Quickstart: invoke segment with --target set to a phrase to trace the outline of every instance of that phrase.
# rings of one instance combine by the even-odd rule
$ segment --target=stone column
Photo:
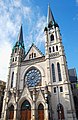
[[[14,119],[12,120],[17,120],[17,102],[15,103],[14,114]]]
[[[12,120],[17,120],[17,116],[16,118],[17,114],[17,109],[14,109],[14,119]]]
[[[19,108],[17,110],[17,120],[21,120],[21,112]]]
[[[8,118],[7,114],[8,114],[7,111],[8,113],[7,109],[8,111],[7,106],[7,102],[6,104],[4,112],[4,115],[3,120],[7,120],[7,116]]]
[[[48,120],[48,88],[49,87],[45,86],[45,116],[44,114],[45,119],[43,120]]]
[[[35,120],[35,94],[36,96],[35,92],[35,88],[33,91],[33,102],[32,115],[32,120]]]
[[[1,116],[1,118],[4,118],[4,114],[5,110],[6,99],[4,99],[3,102],[3,106]]]
[[[33,102],[32,114],[32,120],[35,120],[35,103]]]
[[[7,90],[5,89],[4,93],[5,91],[5,93],[3,101],[2,111],[1,118],[5,117],[4,116],[5,108],[7,95]]]
[[[45,116],[44,120],[48,120],[48,105],[49,104],[45,103],[45,111],[44,118]]]

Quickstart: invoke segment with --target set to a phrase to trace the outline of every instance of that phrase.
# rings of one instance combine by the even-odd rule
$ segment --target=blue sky
[[[0,80],[2,80],[7,81],[8,69],[11,51],[12,48],[16,41],[17,41],[20,28],[21,24],[23,25],[23,29],[24,33],[23,32],[24,38],[24,40],[26,51],[28,50],[32,43],[33,42],[35,43],[40,50],[44,53],[44,40],[45,42],[44,35],[44,27],[46,26],[47,18],[47,12],[48,4],[50,4],[51,9],[53,13],[55,19],[58,24],[59,24],[61,33],[62,35],[62,39],[64,47],[69,68],[73,68],[75,67],[77,71],[77,75],[78,73],[78,61],[77,63],[78,55],[78,0],[41,0],[43,1],[35,0],[1,0],[0,3]]]

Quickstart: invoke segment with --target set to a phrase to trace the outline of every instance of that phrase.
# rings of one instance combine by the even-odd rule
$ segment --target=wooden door
[[[31,120],[31,110],[24,110],[22,111],[21,112],[21,120]]]
[[[22,104],[21,109],[21,120],[31,120],[31,106],[29,102],[30,101],[25,100]]]
[[[40,103],[38,107],[38,120],[44,120],[44,108],[42,104]]]
[[[44,120],[44,110],[39,110],[38,113],[38,120]]]
[[[31,120],[31,111],[29,110],[27,110],[27,120]]]
[[[12,111],[10,111],[9,115],[9,119],[11,119],[12,120],[14,116],[14,112]]]
[[[21,120],[25,120],[26,116],[26,111],[21,111]]]
[[[9,112],[8,116],[9,114],[8,118],[9,116],[9,120],[13,120],[14,116],[14,106],[12,104],[8,109],[8,114]]]

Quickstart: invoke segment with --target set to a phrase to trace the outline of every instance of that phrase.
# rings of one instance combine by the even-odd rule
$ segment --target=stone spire
[[[53,26],[55,24],[55,20],[51,10],[49,5],[48,4],[48,8],[47,21],[48,26],[51,22]]]
[[[23,33],[22,26],[21,24],[20,33],[19,31],[18,39],[14,46],[12,51],[14,51],[14,50],[16,47],[24,49],[25,52],[25,50],[23,38]]]
[[[51,28],[52,26],[59,27],[55,20],[52,12],[49,5],[48,4],[48,9],[47,20],[47,24],[48,28]]]
[[[23,41],[23,35],[22,24],[21,26],[18,38],[19,43],[22,43]]]

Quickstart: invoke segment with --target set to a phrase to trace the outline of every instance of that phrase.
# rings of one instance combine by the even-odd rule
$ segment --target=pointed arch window
[[[11,89],[13,87],[13,83],[14,77],[14,72],[12,72],[11,83]]]
[[[32,59],[33,57],[33,52],[32,54]]]
[[[60,64],[58,62],[57,65],[58,75],[59,81],[62,81],[61,73]]]
[[[29,54],[29,59],[31,59],[31,54]]]
[[[17,57],[15,57],[15,61],[17,61]]]
[[[52,34],[50,38],[51,38],[51,41],[55,40],[54,39],[54,35]]]
[[[14,58],[13,57],[12,62],[14,62]]]
[[[53,62],[52,65],[52,72],[53,82],[56,82],[55,73],[55,68]]]
[[[21,110],[28,110],[26,109],[31,110],[31,106],[28,100],[26,100],[22,103]]]
[[[34,53],[34,59],[36,57],[36,53]]]
[[[53,47],[53,52],[55,52],[54,45]]]
[[[58,51],[58,46],[56,46],[56,51]]]
[[[60,92],[63,92],[63,87],[61,85],[60,90]]]
[[[51,47],[49,47],[49,53],[51,53]]]
[[[17,48],[15,48],[15,54],[17,52]]]

